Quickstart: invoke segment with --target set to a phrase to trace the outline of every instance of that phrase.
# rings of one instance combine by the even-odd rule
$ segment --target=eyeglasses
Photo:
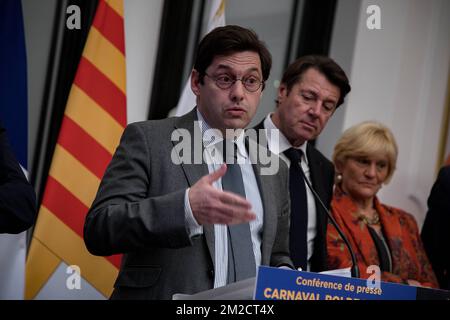
[[[235,83],[237,81],[241,81],[246,90],[250,92],[256,92],[264,83],[264,81],[260,81],[258,78],[253,75],[250,75],[240,79],[236,78],[234,78],[226,74],[220,75],[216,77],[211,76],[204,72],[205,76],[206,76],[212,79],[220,89],[228,89],[232,87]]]

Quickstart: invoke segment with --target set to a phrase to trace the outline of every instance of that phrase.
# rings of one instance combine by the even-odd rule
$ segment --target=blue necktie
[[[249,278],[255,276],[256,272],[256,268],[250,229],[249,223],[243,223],[241,224],[228,226],[228,274],[227,283],[231,283]],[[222,186],[223,190],[230,191],[243,197],[244,199],[246,197],[241,170],[236,158],[236,146],[233,142],[230,148],[234,154],[223,157],[228,160],[227,162],[227,171],[222,178]]]
[[[301,163],[302,151],[294,148],[290,148],[284,152],[290,161],[291,162],[289,170],[289,184],[291,204],[291,212],[290,235],[289,244],[290,242],[290,254],[296,268],[300,267],[304,270],[307,270],[307,233],[308,215],[306,191],[305,184],[302,175],[300,163]]]

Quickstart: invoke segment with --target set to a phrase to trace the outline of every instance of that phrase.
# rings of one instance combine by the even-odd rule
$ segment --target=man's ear
[[[286,85],[282,83],[278,88],[277,95],[277,99],[278,103],[280,103],[284,100],[288,93],[287,87]]]
[[[194,94],[197,96],[200,94],[200,75],[198,71],[194,69],[193,69],[191,73],[191,88]]]

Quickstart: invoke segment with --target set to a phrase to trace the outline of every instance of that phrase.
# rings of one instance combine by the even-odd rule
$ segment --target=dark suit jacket
[[[306,157],[307,156],[309,165],[312,185],[315,190],[318,194],[325,205],[330,208],[333,190],[334,180],[334,166],[322,153],[309,143],[307,147]],[[327,270],[327,257],[326,234],[327,224],[328,220],[327,213],[318,200],[316,198],[315,200],[317,219],[317,234],[314,243],[314,251],[311,260],[311,271],[316,272]],[[264,129],[264,119],[254,129]]]
[[[122,136],[120,144],[102,179],[97,195],[85,221],[84,238],[88,250],[95,255],[109,255],[117,253],[125,253],[112,297],[118,299],[171,299],[174,293],[191,294],[213,288],[214,278],[214,225],[204,225],[203,234],[189,238],[185,223],[184,196],[187,188],[191,186],[203,176],[208,174],[207,164],[173,164],[171,156],[175,143],[171,141],[172,132],[190,132],[192,137],[195,129],[201,140],[201,130],[193,124],[196,119],[196,109],[184,116],[154,121],[146,121],[129,125]],[[286,187],[287,167],[280,163],[281,167],[278,175],[269,176],[260,174],[260,165],[253,165],[263,203],[264,221],[262,240],[262,264],[271,266],[292,265],[289,255],[287,231],[289,227],[289,199],[286,193],[282,192]]]
[[[421,235],[425,250],[428,256],[441,288],[450,290],[450,166],[446,166],[441,169],[428,199],[428,211],[423,226]]]
[[[8,143],[5,130],[0,127],[0,233],[19,233],[26,230],[31,227],[35,220],[36,216],[36,202],[34,189],[28,182],[19,165]]]

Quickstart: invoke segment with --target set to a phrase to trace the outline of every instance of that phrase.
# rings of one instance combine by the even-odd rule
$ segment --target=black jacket
[[[450,165],[442,168],[428,198],[428,211],[423,226],[421,235],[425,250],[428,256],[441,288],[449,290],[450,288],[450,199]]]
[[[19,233],[26,230],[32,226],[35,221],[37,212],[36,207],[36,198],[34,189],[28,182],[8,144],[5,130],[0,127],[0,233]]]

